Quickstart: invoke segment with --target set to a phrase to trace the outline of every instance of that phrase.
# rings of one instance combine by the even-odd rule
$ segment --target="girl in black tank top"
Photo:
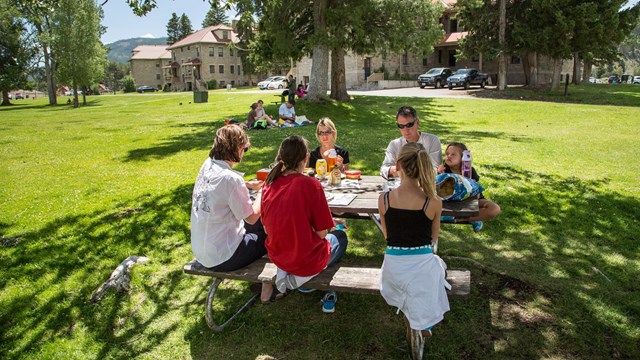
[[[389,199],[390,192],[386,192],[383,197],[385,209],[384,215],[387,234],[387,246],[408,247],[414,247],[427,245],[431,245],[432,241],[432,221],[426,214],[427,209],[431,199],[427,197],[421,210],[415,210],[396,208],[391,205]]]

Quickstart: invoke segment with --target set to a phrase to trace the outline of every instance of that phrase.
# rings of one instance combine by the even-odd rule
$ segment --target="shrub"
[[[207,82],[208,89],[216,89],[217,87],[217,80],[213,79]]]
[[[132,77],[133,76],[127,75],[120,81],[123,87],[124,92],[126,93],[130,92],[134,92],[136,91],[134,78]]]

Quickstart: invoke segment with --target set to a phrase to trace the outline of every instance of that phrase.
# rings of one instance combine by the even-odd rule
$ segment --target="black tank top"
[[[384,201],[385,213],[384,215],[387,233],[387,246],[411,247],[415,247],[427,245],[431,245],[432,224],[432,220],[427,217],[426,212],[430,199],[426,200],[423,208],[419,210],[399,209],[391,207],[389,200],[389,191],[383,197]]]

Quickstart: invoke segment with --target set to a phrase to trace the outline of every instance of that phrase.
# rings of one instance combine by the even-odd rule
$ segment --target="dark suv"
[[[443,87],[447,82],[447,78],[452,75],[452,71],[448,68],[432,68],[427,72],[419,76],[418,80],[418,84],[420,88],[424,88],[427,86],[434,86],[434,88],[439,88]]]

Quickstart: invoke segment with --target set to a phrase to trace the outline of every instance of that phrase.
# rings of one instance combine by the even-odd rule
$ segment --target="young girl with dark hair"
[[[447,145],[445,152],[445,156],[444,165],[439,165],[438,169],[438,173],[452,173],[462,175],[461,167],[463,151],[468,150],[465,144],[456,142],[452,142]],[[489,220],[495,218],[500,214],[501,210],[500,206],[493,202],[487,199],[480,193],[478,200],[479,212],[478,216],[465,219],[471,223],[475,232],[479,232],[483,227],[483,221]],[[474,168],[472,166],[472,171],[471,178],[477,182],[479,182],[479,176]],[[452,216],[443,216],[441,220],[448,222],[454,222],[457,220]]]
[[[308,142],[302,136],[290,136],[281,143],[276,159],[276,165],[268,175],[262,190],[262,221],[269,236],[265,245],[271,260],[279,269],[276,281],[277,290],[281,292],[299,287],[305,282],[339,260],[344,255],[347,245],[347,236],[344,231],[334,229],[335,225],[322,186],[317,179],[302,174],[309,159]],[[334,312],[337,298],[335,292],[328,292],[323,299],[323,312]]]
[[[420,330],[423,337],[431,336],[431,328],[442,320],[445,312],[449,311],[449,305],[445,288],[450,287],[445,278],[446,265],[434,252],[439,233],[442,202],[436,194],[434,172],[428,152],[422,144],[415,142],[402,146],[395,166],[401,178],[400,187],[380,195],[378,205],[383,233],[387,243],[382,269],[380,291],[387,303],[398,308],[404,314],[408,338],[411,329]]]

